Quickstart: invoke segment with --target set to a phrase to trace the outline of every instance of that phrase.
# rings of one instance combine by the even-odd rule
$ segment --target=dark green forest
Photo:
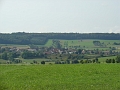
[[[39,45],[44,45],[48,40],[49,39],[55,39],[70,40],[75,40],[90,39],[94,39],[109,40],[119,40],[120,38],[120,33],[29,33],[21,32],[18,32],[14,33],[9,33],[11,34],[4,33],[0,33],[0,44],[17,44],[26,45],[30,44]]]

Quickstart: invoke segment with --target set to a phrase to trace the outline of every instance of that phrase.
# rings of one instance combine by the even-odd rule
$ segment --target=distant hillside
[[[16,44],[27,45],[25,44],[29,45],[27,44],[43,45],[49,40],[47,39],[55,39],[70,40],[75,40],[90,39],[95,39],[110,40],[119,40],[120,38],[120,33],[115,34],[117,33],[30,33],[20,32],[16,32],[18,33],[14,33],[8,34],[0,33],[0,44]]]

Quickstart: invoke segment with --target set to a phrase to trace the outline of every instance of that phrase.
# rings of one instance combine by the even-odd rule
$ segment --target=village
[[[0,50],[0,58],[4,60],[8,63],[8,61],[14,63],[21,63],[25,61],[22,59],[32,59],[32,60],[37,58],[38,59],[44,59],[44,61],[57,62],[66,61],[70,60],[68,61],[72,61],[79,60],[77,61],[85,60],[89,60],[87,61],[92,60],[97,58],[104,57],[115,56],[119,54],[120,52],[116,51],[115,49],[107,50],[102,50],[96,49],[92,50],[88,50],[84,48],[83,49],[79,48],[75,49],[77,48],[69,48],[65,47],[63,48],[47,47],[39,47],[36,46],[32,47],[25,48],[13,47],[1,47]]]

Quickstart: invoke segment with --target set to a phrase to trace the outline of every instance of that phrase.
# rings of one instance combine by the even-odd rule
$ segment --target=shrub
[[[72,64],[76,64],[80,62],[78,60],[74,60],[73,59]]]
[[[106,59],[106,63],[110,63],[110,60],[108,59]]]
[[[41,61],[41,64],[45,64],[45,61]]]
[[[61,64],[61,62],[59,61],[55,61],[55,64]]]
[[[65,64],[66,62],[66,64],[70,64],[70,60],[66,60]]]
[[[83,64],[85,62],[82,60],[80,60],[80,63]]]
[[[37,61],[33,60],[33,63],[36,64],[37,64]]]
[[[117,56],[116,58],[116,62],[119,63],[120,63],[120,56]]]
[[[115,59],[112,59],[112,63],[115,63]]]
[[[92,62],[95,63],[95,59],[93,59]]]

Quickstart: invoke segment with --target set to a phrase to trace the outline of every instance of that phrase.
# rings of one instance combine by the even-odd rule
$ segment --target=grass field
[[[8,44],[0,44],[1,47],[3,48],[7,47],[11,48],[16,47],[18,49],[24,49],[31,48],[27,45],[20,45]]]
[[[30,59],[26,59],[20,58],[20,61],[21,59],[23,64],[28,64],[33,63],[34,60],[38,62],[40,65],[41,61],[46,61],[46,64],[53,63],[54,65],[55,61],[60,60],[61,60],[61,56],[60,58],[58,53],[58,55],[55,54],[55,55],[48,56],[52,58],[51,59],[47,59],[43,58],[44,59],[40,58]],[[106,63],[106,59],[116,59],[116,56],[110,56],[106,57],[101,57],[97,59],[101,62],[99,63]],[[67,60],[67,55],[65,54],[66,55],[62,55],[62,60],[64,60],[62,61]],[[0,59],[0,63],[4,64],[3,63],[5,64],[6,62],[6,60]],[[93,55],[87,55],[88,57]],[[58,57],[58,59],[54,58],[57,57]],[[91,60],[93,59],[95,58],[91,58]],[[95,55],[92,56],[95,57]],[[87,59],[82,59],[85,60]],[[21,63],[20,62],[20,64],[21,64]]]
[[[101,63],[105,63],[106,61],[106,59],[116,59],[116,56],[112,56],[108,57],[103,57],[99,58],[99,60]]]
[[[95,49],[104,50],[109,50],[109,47],[116,47],[119,51],[120,49],[120,45],[113,45],[114,42],[119,43],[120,43],[120,40],[104,40],[90,39],[83,39],[82,41],[80,40],[60,40],[60,42],[62,46],[63,47],[67,47],[65,46],[69,47],[80,46],[80,48],[83,48],[91,50]],[[20,49],[25,49],[30,47],[27,45],[20,45],[6,44],[0,44],[1,47],[12,47],[10,48],[15,47],[16,47]],[[53,46],[52,43],[53,45],[52,40],[53,39],[49,39],[47,43],[44,45],[36,45],[40,47],[45,47],[43,46],[48,47]],[[93,41],[100,41],[100,42],[105,44],[107,46],[105,47],[94,46]]]
[[[118,64],[72,64],[68,65],[0,65],[0,90],[120,90],[120,65]]]
[[[83,48],[91,50],[95,49],[104,50],[109,50],[109,47],[116,47],[119,51],[120,49],[120,45],[113,45],[114,42],[120,43],[120,40],[100,40],[94,39],[96,40],[92,39],[85,39],[84,41],[84,38],[81,42],[81,40],[60,40],[60,44],[61,42],[62,47],[66,47],[67,45],[67,47],[74,46],[80,46],[80,48]],[[100,42],[105,44],[106,46],[107,47],[94,46],[93,41],[100,41]],[[48,40],[48,42],[44,45],[46,46],[48,46],[46,47],[52,46],[52,39]]]

